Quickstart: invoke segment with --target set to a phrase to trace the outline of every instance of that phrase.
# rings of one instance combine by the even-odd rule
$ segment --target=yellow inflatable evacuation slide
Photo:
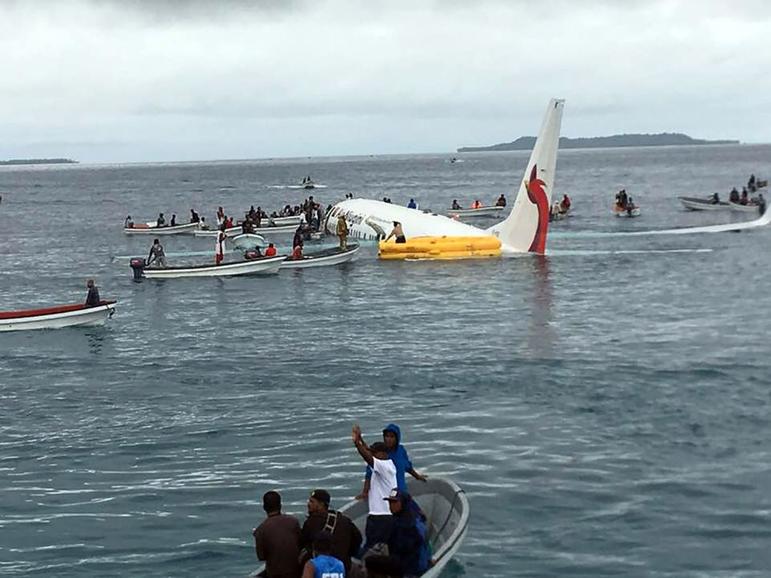
[[[384,242],[380,241],[378,255],[380,259],[389,260],[422,259],[456,259],[497,257],[501,255],[501,241],[495,236],[472,236],[466,237],[454,236],[426,236],[410,238],[406,243]]]

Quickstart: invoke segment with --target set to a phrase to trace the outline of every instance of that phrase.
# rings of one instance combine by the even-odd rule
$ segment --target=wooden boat
[[[187,234],[194,233],[200,227],[198,222],[180,224],[173,226],[163,226],[159,227],[155,224],[136,223],[131,227],[124,227],[123,232],[130,235],[142,234],[153,235],[164,235]]]
[[[730,202],[729,204],[732,211],[748,213],[758,213],[760,209],[758,204],[751,202],[745,205],[738,203]]]
[[[492,217],[500,215],[504,211],[505,207],[499,206],[488,206],[472,209],[474,208],[451,210],[447,213],[448,217],[463,219],[467,218],[486,217]]]
[[[0,312],[0,332],[5,331],[44,329],[52,329],[79,326],[99,326],[105,324],[107,320],[114,312],[116,301],[100,301],[99,306],[87,307],[83,304],[75,304],[36,309]]]
[[[190,266],[156,267],[144,267],[144,259],[132,259],[131,264],[135,278],[164,279],[194,277],[226,277],[277,273],[286,256],[273,256],[271,257],[263,257],[255,259],[230,262],[224,262],[219,265],[211,263]]]
[[[359,244],[350,244],[344,252],[338,246],[317,252],[304,255],[302,259],[294,260],[289,257],[281,264],[281,270],[288,269],[298,269],[337,265],[351,261],[359,250]]]
[[[470,510],[468,499],[462,489],[453,481],[443,478],[428,478],[427,482],[410,481],[408,489],[411,495],[420,506],[427,518],[428,538],[432,548],[432,566],[420,578],[438,578],[447,564],[457,552],[467,532]],[[365,500],[350,502],[338,510],[351,519],[364,535],[369,503]],[[257,576],[264,572],[264,566],[257,570]]]
[[[714,203],[711,198],[686,197],[681,196],[677,197],[686,209],[697,211],[720,211],[730,209],[730,205],[728,202],[722,201]]]
[[[297,229],[297,225],[279,225],[269,226],[254,227],[254,231],[259,235],[274,234],[281,234],[294,233]],[[219,229],[202,230],[196,230],[194,233],[196,237],[216,237]],[[242,226],[236,226],[225,230],[225,234],[236,236],[242,234]]]

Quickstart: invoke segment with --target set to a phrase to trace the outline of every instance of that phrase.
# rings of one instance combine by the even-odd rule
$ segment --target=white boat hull
[[[275,217],[271,217],[272,220],[277,226],[290,225],[298,226],[302,220],[302,215],[293,215],[295,216]]]
[[[730,202],[730,208],[732,211],[748,213],[759,213],[759,206],[756,204],[750,204],[744,205],[737,203]]]
[[[722,211],[730,209],[730,204],[726,202],[713,203],[709,200],[692,197],[678,197],[682,205],[687,209],[697,211]]]
[[[114,312],[116,301],[105,301],[102,305],[87,308],[81,305],[66,306],[37,310],[20,311],[16,312],[25,316],[6,318],[11,312],[2,313],[3,318],[0,318],[0,332],[24,330],[53,329],[68,327],[83,327],[104,325]],[[63,309],[77,307],[79,308],[68,311],[52,312],[57,309]],[[27,315],[33,312],[53,311],[49,313],[35,315]]]
[[[497,206],[488,206],[475,209],[467,209],[451,210],[446,214],[452,218],[458,218],[462,219],[482,217],[493,217],[501,215],[505,209],[505,207]]]
[[[288,269],[302,269],[307,268],[339,265],[351,261],[359,250],[359,245],[351,245],[346,251],[342,252],[338,249],[333,249],[314,254],[307,255],[304,259],[298,260],[294,260],[287,258],[281,265],[281,270]]]
[[[244,250],[253,249],[258,246],[266,246],[266,241],[261,235],[251,234],[241,234],[230,237],[226,240],[228,242],[238,249]]]
[[[185,267],[147,268],[143,269],[143,277],[150,279],[161,279],[203,277],[223,277],[272,274],[277,273],[286,256],[276,256],[274,257],[265,257],[258,259],[226,263]]]
[[[412,497],[417,501],[428,520],[428,537],[432,547],[432,558],[435,564],[420,576],[422,578],[438,578],[447,564],[455,555],[467,533],[470,510],[468,499],[462,489],[451,480],[440,478],[429,478],[427,482],[410,481],[408,489]],[[368,505],[367,500],[350,502],[338,510],[352,520],[364,536]],[[258,574],[264,570],[264,566],[257,570]]]
[[[182,225],[158,227],[156,226],[124,228],[124,233],[130,235],[137,235],[141,234],[161,236],[162,235],[189,234],[193,233],[198,230],[199,224],[197,223],[187,223]]]

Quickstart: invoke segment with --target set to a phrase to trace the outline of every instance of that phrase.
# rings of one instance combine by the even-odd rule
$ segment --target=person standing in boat
[[[385,501],[391,490],[396,487],[396,467],[392,460],[388,458],[387,448],[383,442],[377,442],[368,447],[362,438],[361,430],[357,423],[352,428],[352,440],[359,454],[372,469],[373,473],[368,498],[369,511],[365,527],[365,550],[377,543],[387,542],[391,530],[392,518],[391,513]]]
[[[258,560],[265,561],[267,578],[298,578],[300,574],[299,557],[300,551],[299,547],[301,532],[299,523],[295,517],[281,513],[281,495],[275,491],[268,491],[263,496],[263,508],[267,515],[266,519],[252,532],[255,540],[255,549]]]
[[[762,217],[765,214],[766,210],[766,201],[762,193],[760,193],[757,198],[757,202],[759,211],[759,213]]]
[[[134,223],[131,216],[129,214],[124,221],[124,228],[132,228],[134,227]]]
[[[317,551],[313,540],[322,532],[328,532],[331,542],[328,554],[342,561],[347,576],[351,568],[351,557],[356,556],[362,544],[362,535],[352,520],[340,512],[330,509],[331,496],[326,490],[316,489],[311,493],[307,503],[308,516],[302,527],[300,545],[306,557],[312,548]]]
[[[158,239],[156,238],[151,248],[146,264],[149,267],[152,263],[157,262],[157,266],[163,268],[167,266],[166,264],[165,253],[163,248]]]
[[[215,264],[220,265],[224,257],[224,250],[225,240],[227,239],[227,235],[225,232],[225,225],[224,222],[217,234],[215,246]]]
[[[156,223],[157,228],[158,227],[162,227],[166,225],[164,215],[163,213],[160,213]]]
[[[170,226],[173,227],[177,225],[176,220],[176,214],[172,214],[172,217],[170,222]]]
[[[301,223],[296,230],[294,234],[293,241],[293,250],[298,246],[302,247],[304,243],[303,239],[304,227],[303,223]]]
[[[195,210],[191,208],[191,211],[190,209],[191,214],[190,223],[200,223],[200,218],[196,211]]]
[[[729,197],[729,201],[734,203],[738,203],[740,199],[740,196],[738,191],[735,186],[730,192]]]
[[[85,307],[94,307],[99,306],[101,301],[99,293],[97,288],[93,279],[87,279],[87,286],[88,290],[87,297],[85,303]]]
[[[336,228],[336,233],[339,239],[339,246],[342,251],[347,250],[347,239],[349,231],[344,215],[342,214],[338,216]]]
[[[403,231],[401,223],[397,221],[394,221],[392,230],[389,234],[384,241],[387,242],[390,238],[395,237],[395,243],[406,243],[406,238]]]
[[[560,208],[562,213],[567,213],[571,207],[571,200],[567,194],[564,194],[563,197],[562,201],[560,203]]]
[[[224,210],[222,206],[219,206],[216,213],[217,225],[218,227],[222,225],[225,221],[225,215]]]

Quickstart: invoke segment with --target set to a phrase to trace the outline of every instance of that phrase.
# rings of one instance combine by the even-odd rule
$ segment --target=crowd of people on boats
[[[492,206],[499,207],[507,207],[507,201],[505,195],[501,194]],[[470,209],[480,209],[485,207],[485,206],[480,199],[475,199],[469,206]],[[464,210],[464,207],[459,203],[457,199],[453,199],[451,207],[451,210]]]
[[[634,201],[632,197],[628,195],[625,189],[621,189],[615,196],[615,200],[614,211],[619,212],[626,212],[631,215],[634,210],[639,208]]]
[[[371,576],[419,576],[431,566],[431,548],[428,538],[428,520],[417,503],[408,492],[406,474],[424,482],[427,478],[416,471],[401,440],[401,429],[395,424],[388,424],[382,431],[382,440],[369,445],[364,441],[360,427],[354,424],[351,434],[353,444],[366,466],[362,490],[356,499],[366,501],[368,513],[363,536],[354,522],[342,512],[332,508],[332,496],[328,490],[319,488],[311,491],[306,505],[307,515],[301,526],[296,517],[283,513],[281,495],[273,489],[262,496],[262,506],[267,518],[253,532],[257,559],[265,562],[265,577],[270,578],[337,578]]]
[[[736,187],[733,187],[729,194],[729,202],[744,206],[757,206],[761,215],[765,213],[766,207],[766,201],[762,193],[758,193],[759,189],[766,187],[768,183],[767,180],[760,180],[756,179],[755,175],[751,173],[746,186],[743,187],[740,193]],[[716,192],[713,196],[713,203],[719,203],[719,196]],[[757,196],[750,196],[756,193],[758,192]]]
[[[549,220],[551,221],[559,219],[563,217],[568,214],[572,205],[572,202],[570,198],[567,194],[563,194],[563,199],[556,201],[550,206],[549,215]]]

